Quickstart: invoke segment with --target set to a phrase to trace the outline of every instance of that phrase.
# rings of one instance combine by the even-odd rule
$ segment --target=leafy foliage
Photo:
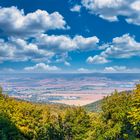
[[[132,106],[128,116],[129,120],[132,125],[133,130],[136,136],[137,134],[137,137],[140,137],[140,85],[137,85],[137,87],[135,91],[134,89],[134,94],[132,96]]]
[[[0,139],[3,140],[17,140],[21,139],[24,140],[25,138],[24,137],[18,129],[14,124],[15,123],[12,123],[7,115],[3,113],[0,113]]]
[[[2,87],[0,87],[0,94],[2,94]]]

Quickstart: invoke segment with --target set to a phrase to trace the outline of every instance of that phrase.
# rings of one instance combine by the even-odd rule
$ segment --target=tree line
[[[101,110],[98,112],[91,112],[82,107],[73,107],[62,105],[50,105],[40,104],[23,101],[17,100],[6,95],[2,94],[2,88],[0,88],[0,140],[139,140],[140,138],[140,85],[137,85],[135,90],[130,93],[126,92],[119,93],[116,91],[110,96],[104,98],[101,102]]]

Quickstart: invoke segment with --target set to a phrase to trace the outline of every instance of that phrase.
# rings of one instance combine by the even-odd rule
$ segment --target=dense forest
[[[137,85],[135,90],[130,93],[124,92],[119,94],[116,90],[111,96],[106,97],[99,102],[101,107],[99,111],[95,112],[87,110],[89,106],[85,108],[83,107],[71,107],[63,105],[53,105],[37,104],[18,100],[11,98],[4,94],[2,94],[2,89],[0,89],[0,140],[139,140],[140,138],[140,85]]]

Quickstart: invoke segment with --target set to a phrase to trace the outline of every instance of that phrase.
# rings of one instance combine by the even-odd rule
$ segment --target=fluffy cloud
[[[15,49],[14,46],[13,48],[11,44],[7,43],[2,39],[0,39],[0,63],[3,58],[6,60],[10,57],[12,57]]]
[[[140,1],[138,0],[82,0],[82,5],[87,9],[93,14],[98,15],[100,17],[109,21],[118,21],[118,16],[124,16],[127,22],[130,23],[138,25],[140,25]]]
[[[124,36],[114,38],[112,42],[111,43],[107,43],[106,46],[105,50],[102,51],[101,54],[91,57],[91,55],[87,60],[88,62],[93,63],[106,63],[110,61],[111,61],[112,58],[120,59],[121,58],[130,58],[134,56],[140,56],[140,42],[137,42],[134,37],[129,35],[130,34],[127,34],[123,35]]]
[[[106,67],[104,68],[104,72],[109,73],[132,73],[130,72],[136,73],[140,72],[140,69],[136,68],[130,68],[132,69],[125,67],[127,66],[112,66],[110,67]]]
[[[37,61],[49,61],[49,59],[53,57],[56,53],[50,49],[44,49],[34,43],[32,43],[32,39],[35,38],[48,30],[59,29],[63,29],[67,28],[66,22],[64,20],[63,16],[58,13],[59,12],[54,12],[50,14],[46,11],[42,10],[38,10],[34,12],[26,14],[25,15],[24,10],[20,10],[16,7],[12,7],[4,8],[0,7],[0,29],[7,37],[3,39],[0,39],[0,62],[7,61],[26,61],[30,60]]]
[[[140,56],[140,42],[137,42],[134,37],[133,37],[128,34],[126,34],[120,37],[117,37],[113,39],[112,43],[110,43],[108,47],[102,54],[102,55],[110,57],[121,58],[129,58],[135,56]]]
[[[74,41],[78,49],[83,50],[90,50],[97,49],[97,43],[99,43],[99,40],[96,36],[85,38],[82,36],[77,36],[73,38],[73,43]]]
[[[63,63],[67,66],[71,66],[72,65],[68,62],[66,61]]]
[[[104,71],[107,72],[124,72],[128,69],[124,66],[114,66],[112,67],[105,67]]]
[[[0,39],[0,62],[9,60],[10,61],[25,61],[29,60],[36,61],[48,61],[52,58],[55,57],[56,61],[60,62],[64,62],[64,64],[68,66],[69,64],[65,62],[69,56],[68,57],[68,52],[73,51],[77,51],[75,50],[82,51],[87,51],[95,49],[97,49],[97,45],[99,41],[99,40],[97,37],[93,36],[94,37],[85,38],[81,36],[76,36],[73,38],[68,37],[70,36],[58,35],[60,36],[53,35],[49,36],[45,34],[39,34],[41,35],[37,35],[37,37],[30,41],[30,43],[24,39],[23,39],[16,37],[9,37],[7,41],[3,40],[5,39]]]
[[[109,62],[108,61],[106,58],[101,56],[95,55],[96,56],[92,57],[91,56],[87,58],[86,62],[87,61],[88,63],[101,64]]]
[[[34,42],[36,44],[40,46],[42,47],[40,48],[47,49],[55,51],[59,51],[63,52],[65,51],[82,50],[90,50],[97,49],[97,44],[99,43],[99,39],[95,36],[87,38],[85,38],[82,36],[76,36],[73,38],[68,37],[70,36],[58,35],[60,36],[53,35],[49,36],[45,34],[42,34],[38,36]]]
[[[33,36],[40,33],[43,33],[48,30],[55,29],[62,29],[66,28],[66,23],[64,20],[63,16],[58,13],[59,12],[55,12],[51,14],[50,14],[47,12],[42,10],[38,10],[32,13],[25,14],[23,10],[20,10],[13,6],[14,7],[4,8],[0,8],[0,29],[5,33],[8,35],[21,36],[25,37],[26,36]]]
[[[83,68],[79,68],[77,71],[80,73],[89,73],[91,71],[89,69]]]
[[[3,40],[5,39],[0,39],[0,62],[7,61],[20,61],[35,60],[41,58],[45,58],[45,60],[46,60],[53,56],[54,54],[54,53],[49,51],[40,49],[38,46],[32,43],[28,43],[24,40],[19,38],[14,38],[12,37],[11,39],[10,37],[8,41]]]
[[[55,66],[46,65],[45,63],[39,63],[34,66],[30,67],[25,67],[24,70],[30,72],[49,72],[58,71],[61,69]]]
[[[70,10],[73,12],[80,12],[81,8],[81,6],[80,5],[77,5],[73,6]]]

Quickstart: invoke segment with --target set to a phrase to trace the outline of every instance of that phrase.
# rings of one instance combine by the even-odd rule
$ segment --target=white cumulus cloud
[[[80,73],[89,73],[91,71],[89,69],[85,68],[79,68],[77,71]]]
[[[89,56],[86,61],[89,63],[94,64],[103,64],[109,62],[106,58],[101,56],[95,55],[94,57],[90,56]]]
[[[12,6],[14,7],[8,7],[0,8],[0,28],[4,33],[8,35],[21,36],[25,37],[26,36],[33,36],[40,33],[43,33],[48,30],[55,29],[62,29],[66,28],[66,23],[63,16],[56,12],[50,14],[46,11],[42,10],[38,10],[34,12],[26,14],[25,15],[24,10],[20,10],[16,7]]]
[[[105,67],[104,71],[107,72],[125,72],[127,70],[126,66],[114,66],[112,67]]]
[[[81,10],[81,5],[74,5],[70,10],[73,12],[80,12]]]
[[[36,38],[34,43],[35,43],[45,49],[47,49],[57,51],[66,51],[81,50],[85,50],[89,51],[90,50],[97,49],[98,43],[99,43],[99,39],[95,36],[86,38],[82,36],[78,36],[78,35],[73,38],[68,37],[70,36],[61,35],[57,36],[58,35],[53,35],[49,36],[45,34],[42,34],[40,35]]]
[[[102,51],[101,54],[91,57],[93,56],[90,56],[87,60],[88,62],[93,63],[105,63],[110,62],[113,58],[118,59],[122,58],[125,59],[130,58],[136,56],[140,56],[140,42],[136,41],[134,37],[129,35],[130,34],[124,34],[123,36],[114,38],[111,43],[107,43],[105,48],[106,49]]]
[[[67,66],[71,66],[72,65],[68,62],[66,61],[63,63]]]
[[[109,73],[139,73],[140,71],[140,69],[138,68],[128,68],[125,66],[109,66],[111,67],[106,67],[104,68],[104,72]]]
[[[90,13],[97,15],[100,17],[109,21],[118,21],[118,16],[124,16],[126,21],[126,22],[138,25],[140,25],[140,1],[138,0],[82,0],[82,4],[86,9],[90,11]]]
[[[24,69],[25,71],[34,72],[49,72],[58,71],[61,69],[55,66],[46,65],[45,63],[39,63],[35,65],[36,66],[26,67]]]
[[[76,36],[73,38],[70,37],[65,35],[55,35],[39,34],[41,35],[37,35],[34,39],[29,42],[24,38],[14,37],[10,37],[6,40],[2,39],[0,39],[0,62],[7,61],[7,60],[12,61],[28,61],[28,60],[40,62],[38,61],[44,61],[42,62],[48,61],[54,57],[56,58],[56,61],[62,62],[69,61],[66,59],[70,56],[68,56],[68,52],[75,51],[88,51],[96,49],[98,49],[98,45],[99,39],[95,36],[86,38],[82,36]],[[65,65],[69,65],[68,63],[64,63]]]
[[[26,41],[20,38],[12,38],[14,37],[8,39],[10,40],[7,41],[3,40],[5,39],[0,39],[0,62],[9,61],[26,61],[31,60],[35,61],[36,59],[45,58],[45,62],[46,61],[53,56],[54,56],[54,53],[48,50],[44,50],[39,48],[36,44],[30,43],[29,43]]]

